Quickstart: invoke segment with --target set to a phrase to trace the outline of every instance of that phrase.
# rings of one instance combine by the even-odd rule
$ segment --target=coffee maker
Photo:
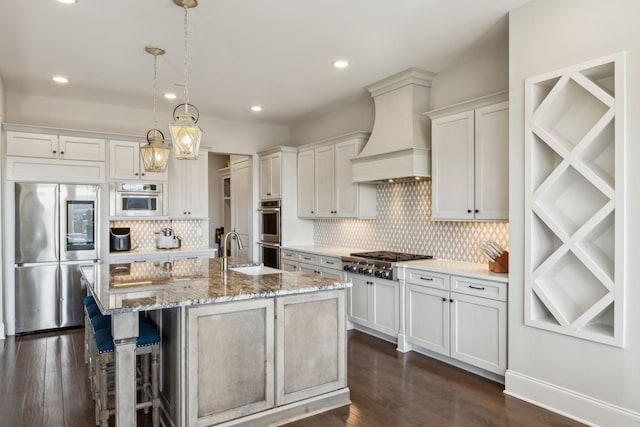
[[[130,228],[126,227],[115,227],[110,229],[110,252],[131,251],[131,237]]]

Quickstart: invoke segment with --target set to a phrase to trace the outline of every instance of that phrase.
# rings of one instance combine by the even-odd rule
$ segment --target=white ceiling
[[[410,67],[417,67],[437,73],[447,68],[457,57],[500,28],[506,28],[505,14],[528,0],[200,0],[198,7],[189,10],[189,99],[204,115],[251,122],[288,125],[330,105],[363,95],[365,86]],[[153,58],[143,50],[149,45],[162,47],[168,52],[158,60],[159,79],[158,91],[177,91],[178,101],[159,100],[162,110],[170,111],[182,98],[183,67],[183,10],[170,0],[80,0],[74,5],[63,5],[54,0],[0,0],[0,71],[6,91],[52,96],[152,108]],[[337,58],[349,59],[350,67],[342,70],[334,69],[331,64]],[[53,83],[50,78],[57,73],[67,76],[71,83],[61,86]],[[264,109],[259,115],[248,110],[251,104],[261,104]]]

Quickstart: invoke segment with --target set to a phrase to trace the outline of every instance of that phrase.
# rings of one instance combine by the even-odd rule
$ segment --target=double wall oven
[[[281,224],[281,200],[260,201],[260,206],[258,210],[259,214],[260,240],[260,260],[266,266],[280,269]]]

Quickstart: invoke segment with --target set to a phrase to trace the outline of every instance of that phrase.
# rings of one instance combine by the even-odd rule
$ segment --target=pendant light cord
[[[154,102],[153,106],[154,130],[154,136],[157,136],[157,81],[157,54],[154,54],[154,74],[153,78],[154,84]]]
[[[189,99],[188,96],[188,8],[185,4],[184,9],[184,83],[184,94],[183,101],[185,105],[185,114],[188,114]]]

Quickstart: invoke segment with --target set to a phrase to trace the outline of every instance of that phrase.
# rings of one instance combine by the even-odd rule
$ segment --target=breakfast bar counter
[[[165,425],[183,426],[279,424],[349,404],[349,390],[346,385],[346,290],[351,284],[314,275],[270,269],[230,258],[228,271],[221,271],[221,259],[190,259],[171,262],[150,262],[83,266],[82,273],[102,313],[112,315],[112,330],[116,351],[116,426],[135,425],[135,347],[138,330],[139,312],[145,312],[157,324],[162,336],[161,365],[161,411]]]

